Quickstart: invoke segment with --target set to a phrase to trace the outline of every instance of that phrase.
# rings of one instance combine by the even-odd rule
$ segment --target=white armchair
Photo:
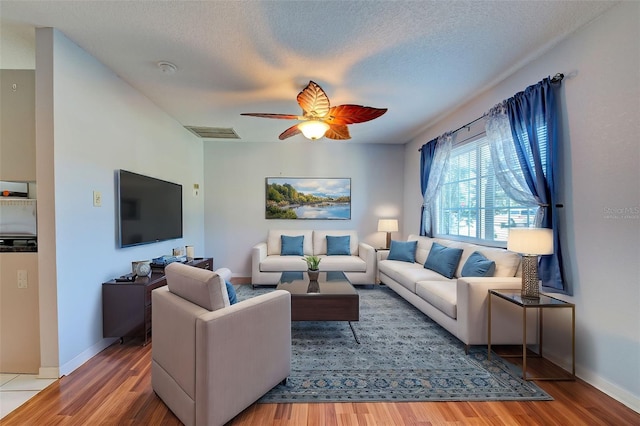
[[[290,293],[280,290],[230,305],[224,280],[215,272],[174,263],[165,268],[168,285],[152,291],[152,388],[184,425],[223,425],[289,376],[291,365],[291,330]]]

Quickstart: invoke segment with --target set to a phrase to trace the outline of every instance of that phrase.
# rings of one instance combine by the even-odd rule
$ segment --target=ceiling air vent
[[[187,129],[196,135],[204,139],[240,139],[240,138],[233,128],[207,127],[189,126],[185,126],[186,130]]]

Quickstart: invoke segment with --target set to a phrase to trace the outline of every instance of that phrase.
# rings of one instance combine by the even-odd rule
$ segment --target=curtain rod
[[[485,113],[483,115],[456,129],[449,133],[454,134],[461,130],[466,128],[480,120],[484,118],[489,114]],[[556,73],[554,77],[550,79],[552,83],[557,83],[562,81],[564,77],[564,74],[560,73]],[[419,151],[423,150],[420,147],[418,151]]]

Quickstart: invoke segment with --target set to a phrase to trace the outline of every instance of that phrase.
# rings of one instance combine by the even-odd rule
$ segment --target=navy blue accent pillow
[[[281,235],[281,255],[290,255],[303,256],[303,245],[304,237],[303,235],[297,236],[293,236]]]
[[[450,279],[453,278],[456,269],[460,260],[463,251],[462,249],[445,247],[439,244],[434,242],[432,246],[426,261],[423,267],[439,273],[444,276]]]
[[[469,256],[462,269],[461,274],[462,277],[492,277],[495,271],[495,262],[488,259],[483,255],[480,252],[476,251]]]
[[[228,295],[229,299],[231,305],[237,303],[237,295],[235,289],[231,283],[227,281],[225,281]]]
[[[327,244],[327,255],[350,255],[350,235],[344,236],[326,236]]]
[[[392,240],[390,246],[390,251],[387,260],[397,260],[411,263],[415,262],[415,254],[417,247],[417,241],[398,241]]]

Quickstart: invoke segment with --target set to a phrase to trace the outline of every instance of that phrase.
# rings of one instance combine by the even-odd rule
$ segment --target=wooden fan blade
[[[330,103],[328,97],[321,87],[311,80],[308,85],[297,95],[297,100],[303,111],[303,115],[307,118],[321,118],[326,116],[330,109]]]
[[[297,124],[293,126],[292,126],[279,135],[279,139],[282,140],[296,135],[301,133],[301,132],[297,126]]]
[[[386,108],[382,109],[364,106],[347,104],[331,108],[325,121],[329,124],[349,124],[360,123],[372,120],[379,117],[388,111]]]
[[[263,118],[280,119],[303,119],[303,117],[300,117],[296,115],[288,114],[282,114],[262,113],[241,113],[241,115],[246,116],[251,116]]]
[[[324,136],[329,139],[338,140],[346,140],[351,139],[349,131],[347,125],[330,124],[330,128],[326,132]]]

